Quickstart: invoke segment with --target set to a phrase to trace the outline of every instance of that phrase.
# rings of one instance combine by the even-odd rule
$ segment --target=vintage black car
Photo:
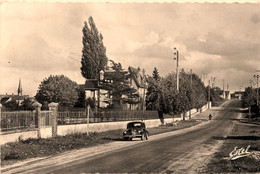
[[[127,130],[123,132],[124,141],[125,140],[132,140],[132,138],[141,138],[141,140],[146,140],[144,139],[148,140],[149,133],[146,129],[145,124],[144,122],[129,122],[127,125]]]

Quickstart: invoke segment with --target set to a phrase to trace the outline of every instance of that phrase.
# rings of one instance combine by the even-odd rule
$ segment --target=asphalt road
[[[232,122],[237,116],[239,111],[238,104],[238,100],[231,102],[228,106],[219,113],[219,117],[199,129],[183,134],[175,136],[172,136],[157,140],[138,144],[117,151],[112,153],[104,154],[89,158],[84,159],[68,164],[56,167],[53,171],[53,169],[47,172],[54,173],[144,173],[148,173],[152,172],[156,173],[163,172],[178,172],[174,166],[174,163],[178,163],[179,159],[183,159],[183,155],[191,158],[196,148],[200,146],[204,147],[210,145],[214,146],[218,140],[222,140],[225,137],[232,126]],[[195,162],[196,164],[196,158],[188,163]],[[189,167],[193,164],[188,164],[187,167]],[[181,172],[186,172],[183,168]],[[195,154],[199,159],[198,153]],[[202,151],[201,154],[206,153]],[[173,166],[172,169],[168,167]]]
[[[99,154],[91,157],[81,157],[80,159],[74,160],[69,163],[41,168],[36,167],[30,172],[37,173],[173,173],[171,172],[180,173],[199,173],[208,160],[217,149],[229,131],[231,130],[233,123],[239,115],[239,100],[233,100],[223,109],[218,111],[218,117],[214,117],[212,121],[208,121],[208,123],[193,130],[185,133],[166,137],[160,139],[149,141],[144,141],[141,143],[137,143],[127,147],[125,147],[108,152]],[[23,173],[27,171],[19,171]]]

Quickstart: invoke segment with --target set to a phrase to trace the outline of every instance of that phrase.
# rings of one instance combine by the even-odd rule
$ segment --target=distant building
[[[22,90],[23,92],[22,88],[21,79],[19,79],[18,89],[17,91],[17,95],[11,94],[12,95],[8,95],[7,92],[5,95],[1,95],[0,93],[0,100],[1,104],[2,104],[12,101],[16,101],[20,106],[21,104],[25,98],[29,98],[29,95],[22,95]]]
[[[231,92],[229,91],[225,91],[221,90],[222,95],[219,96],[223,99],[225,99],[230,100],[231,98]]]
[[[231,95],[230,91],[225,91],[225,99],[230,100],[231,99]]]
[[[235,91],[232,95],[231,93],[231,98],[241,99],[243,95],[245,92],[243,91]]]

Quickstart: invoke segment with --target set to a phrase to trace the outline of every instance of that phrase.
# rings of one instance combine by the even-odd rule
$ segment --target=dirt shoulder
[[[239,119],[236,121],[232,130],[229,135],[225,138],[224,142],[220,149],[215,153],[208,164],[203,173],[220,173],[225,172],[239,173],[256,172],[260,172],[260,119],[250,120],[249,123],[244,114],[243,118]]]

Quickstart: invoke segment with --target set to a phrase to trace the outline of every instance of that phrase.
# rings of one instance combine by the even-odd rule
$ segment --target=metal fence
[[[40,116],[41,122],[40,120],[41,127],[45,127],[52,126],[53,116],[52,114],[54,113],[51,111],[41,111],[41,118]]]
[[[9,112],[2,112],[1,119],[1,131],[8,131],[13,130],[28,129],[35,128],[37,124],[36,123],[36,112],[34,111],[13,111]]]
[[[39,118],[36,118],[36,111],[16,111],[14,112],[2,112],[1,129],[3,131],[19,130],[23,129],[24,130],[37,127],[37,121],[39,121],[40,127],[47,127],[52,126],[53,116],[53,111],[41,111]],[[158,119],[158,111],[152,111],[132,110],[102,110],[98,112],[92,111],[90,108],[89,113],[89,123],[107,122],[118,121],[144,120],[153,119]],[[86,110],[70,111],[59,111],[57,117],[57,125],[75,124],[86,123],[88,122],[87,108]]]
[[[92,123],[103,122],[122,121],[141,120],[154,119],[158,119],[158,112],[156,111],[150,111],[134,110],[104,110],[97,112],[90,110],[89,113],[89,122]],[[59,125],[70,124],[87,123],[87,110],[83,110],[85,111],[59,111],[57,120]]]
[[[57,122],[58,120],[58,125],[70,124],[81,123],[86,123],[87,121],[87,115],[85,111],[59,111],[58,113]]]

